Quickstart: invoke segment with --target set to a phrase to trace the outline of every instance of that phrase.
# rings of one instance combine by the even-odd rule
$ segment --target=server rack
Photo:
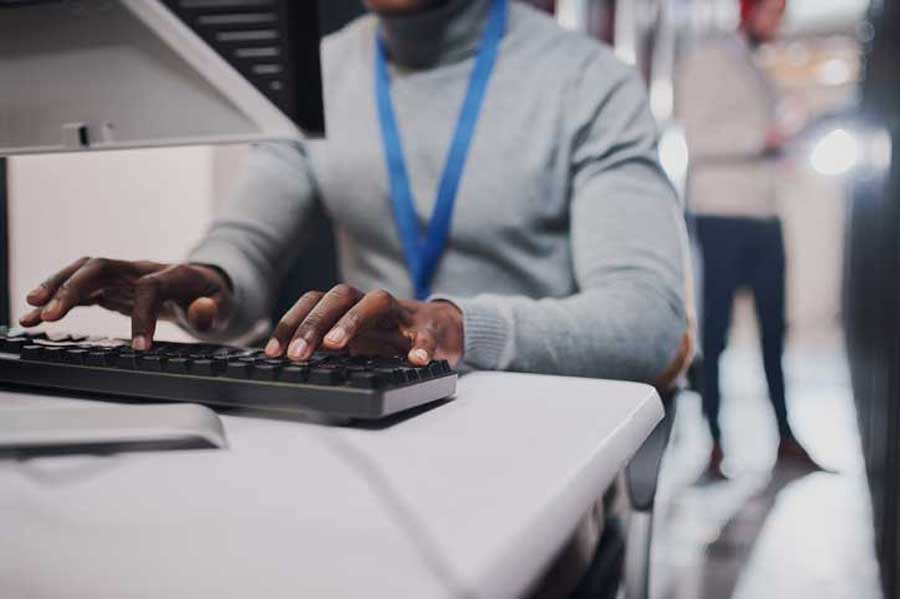
[[[898,592],[900,506],[898,502],[898,472],[900,468],[900,286],[900,159],[900,106],[896,102],[900,89],[895,59],[900,53],[900,4],[895,0],[875,0],[865,27],[872,35],[865,54],[866,66],[862,95],[863,119],[889,137],[894,160],[883,170],[869,169],[852,183],[845,278],[845,315],[852,381],[872,501],[877,550],[885,597],[896,597]]]
[[[8,325],[11,317],[9,286],[8,232],[7,191],[7,160],[0,156],[0,325]]]

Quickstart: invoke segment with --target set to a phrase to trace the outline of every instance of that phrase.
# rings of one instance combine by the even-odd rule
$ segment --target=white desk
[[[44,457],[24,461],[0,460],[0,598],[47,598],[164,597],[168,598],[277,597],[442,597],[455,596],[514,597],[528,587],[662,416],[660,400],[650,387],[618,382],[504,373],[477,373],[461,378],[458,399],[382,430],[337,428],[283,420],[223,416],[231,449],[133,453],[110,457]],[[0,407],[26,401],[70,403],[65,400],[0,393]]]

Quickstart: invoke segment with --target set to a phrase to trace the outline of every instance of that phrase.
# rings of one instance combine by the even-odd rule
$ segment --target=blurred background
[[[767,395],[752,297],[739,293],[727,348],[721,360],[723,442],[730,480],[698,483],[712,445],[697,392],[681,396],[674,432],[663,465],[652,558],[651,596],[683,598],[765,597],[872,598],[894,595],[896,561],[896,367],[897,213],[890,199],[892,131],[896,84],[893,43],[897,10],[888,0],[789,0],[781,37],[757,49],[755,62],[777,85],[779,117],[793,133],[776,165],[778,210],[784,226],[787,266],[787,351],[784,359],[791,423],[799,439],[828,471],[802,475],[774,466],[778,432]],[[126,259],[180,260],[201,235],[218,200],[229,192],[246,148],[222,146],[15,157],[7,161],[10,309],[14,316],[23,313],[25,293],[37,283],[36,275],[57,270],[61,256],[102,255]],[[691,156],[675,111],[675,78],[681,59],[706,38],[738,27],[738,0],[534,0],[564,26],[612,44],[618,56],[638,67],[645,77],[661,132],[660,157],[677,188],[684,193]],[[121,336],[129,331],[126,319],[96,310],[81,310],[64,328]],[[358,0],[325,1],[324,29],[332,31],[363,10]],[[185,333],[167,326],[160,336],[181,339]],[[315,251],[328,254],[328,239]]]

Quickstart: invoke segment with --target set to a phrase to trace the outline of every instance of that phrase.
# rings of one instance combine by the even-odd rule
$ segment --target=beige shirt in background
[[[682,60],[676,82],[676,111],[685,128],[691,162],[687,199],[689,212],[701,216],[744,217],[765,219],[777,216],[774,160],[765,154],[766,134],[776,126],[777,98],[774,86],[765,73],[755,64],[751,48],[742,36],[734,34],[708,41],[698,46]]]

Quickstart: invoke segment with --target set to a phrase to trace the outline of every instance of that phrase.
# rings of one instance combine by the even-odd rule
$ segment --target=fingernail
[[[265,353],[270,356],[278,356],[281,352],[281,346],[280,342],[276,339],[272,337],[267,344],[264,350]]]
[[[47,316],[52,316],[56,313],[61,309],[61,302],[57,299],[52,299],[42,311],[42,315]]]
[[[346,332],[344,328],[340,327],[336,327],[330,331],[326,337],[326,340],[332,343],[340,343],[344,340],[346,336]]]
[[[145,335],[138,335],[133,338],[132,348],[137,351],[146,351],[149,347],[149,342]]]
[[[37,301],[47,293],[43,287],[39,287],[30,291],[26,297],[26,301],[30,303]]]
[[[298,338],[293,341],[290,346],[288,352],[290,358],[297,359],[301,359],[308,346],[307,342],[303,338]]]
[[[428,353],[423,349],[414,349],[410,354],[410,358],[418,362],[423,363],[428,363],[429,359]]]

